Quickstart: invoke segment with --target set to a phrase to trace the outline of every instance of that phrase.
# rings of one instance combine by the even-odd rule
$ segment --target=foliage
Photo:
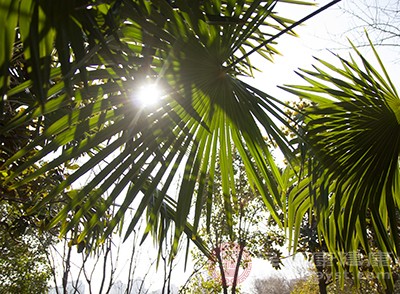
[[[361,293],[366,294],[371,293],[388,293],[382,287],[379,282],[376,278],[373,272],[367,270],[360,272],[359,280],[359,286],[354,282],[354,278],[348,275],[346,275],[342,285],[338,277],[332,277],[327,279],[331,281],[327,286],[327,293],[332,294],[336,293],[343,294],[350,294]],[[318,284],[319,276],[318,278],[319,272],[318,274],[313,268],[307,278],[300,279],[293,281],[294,287],[291,293],[293,294],[310,293],[320,293]],[[392,293],[397,293],[397,286]]]
[[[210,273],[207,271],[203,271],[205,272],[200,272],[191,278],[191,279],[190,283],[185,285],[186,286],[180,289],[180,293],[191,293],[195,294],[216,293],[223,293],[223,287],[221,282],[216,280],[217,279],[210,279],[209,276]],[[236,292],[239,293],[241,292]]]
[[[48,281],[54,272],[48,258],[51,247],[57,244],[58,240],[55,236],[59,234],[60,227],[56,226],[49,230],[44,230],[46,226],[59,212],[64,204],[68,202],[68,198],[73,196],[77,192],[71,189],[59,194],[32,215],[28,210],[39,201],[48,196],[51,190],[61,183],[78,165],[72,162],[67,162],[63,165],[47,171],[39,175],[35,179],[17,187],[12,187],[7,181],[7,177],[20,167],[19,166],[39,152],[42,147],[38,146],[27,153],[11,165],[0,168],[0,209],[1,213],[0,222],[1,237],[0,244],[2,254],[0,259],[2,283],[1,293],[42,293],[46,292]],[[22,124],[9,132],[0,134],[0,163],[3,164],[18,151],[36,138],[46,123],[41,117],[26,124]],[[2,115],[0,119],[0,125],[4,126],[14,117],[23,113],[26,108],[32,107],[33,99],[28,95],[21,95],[19,101],[11,99],[4,101]],[[11,85],[16,86],[25,82],[27,73],[24,67],[24,60],[20,51],[20,40],[17,41],[12,60]],[[23,173],[22,177],[29,176],[48,163],[50,156],[27,168]],[[78,245],[78,250],[82,251],[86,246],[86,242],[77,243],[76,239],[69,242],[69,246]],[[72,232],[76,236],[81,228],[79,223]]]
[[[167,217],[175,222],[175,252],[181,235],[189,230],[194,241],[205,201],[210,219],[216,167],[220,166],[222,193],[227,226],[232,228],[234,207],[240,205],[235,188],[231,144],[235,145],[246,167],[247,182],[252,189],[260,193],[265,205],[279,224],[279,209],[285,210],[288,202],[288,227],[296,229],[291,239],[296,242],[301,221],[306,212],[314,208],[319,232],[324,237],[329,251],[335,253],[337,265],[344,270],[346,263],[342,253],[355,252],[361,245],[366,253],[370,252],[367,228],[371,226],[379,251],[391,253],[395,263],[398,253],[397,210],[398,206],[399,98],[382,65],[383,76],[357,51],[362,67],[353,58],[341,59],[342,68],[320,61],[327,69],[304,70],[301,74],[310,85],[286,88],[294,93],[317,103],[305,112],[304,145],[299,147],[308,149],[307,160],[297,174],[304,175],[286,199],[283,191],[296,180],[292,174],[281,176],[264,138],[264,133],[271,137],[286,156],[292,158],[291,146],[275,121],[287,124],[279,101],[241,81],[239,75],[251,75],[254,68],[246,57],[255,47],[266,60],[276,53],[272,39],[286,30],[294,22],[275,13],[276,1],[194,1],[190,7],[186,1],[144,1],[140,0],[92,1],[60,1],[56,4],[48,1],[3,1],[0,13],[1,28],[0,40],[4,47],[0,54],[0,107],[2,117],[9,102],[24,106],[1,124],[0,136],[10,136],[22,126],[35,125],[36,136],[24,141],[22,150],[12,150],[1,166],[2,185],[12,193],[79,158],[85,158],[84,163],[58,185],[28,204],[32,213],[37,213],[80,179],[88,177],[87,183],[64,198],[68,203],[46,226],[53,227],[62,222],[62,234],[74,228],[84,219],[85,226],[76,238],[76,244],[101,242],[116,228],[133,202],[139,203],[135,215],[130,221],[127,236],[133,231],[144,212],[150,207],[149,227],[160,224],[159,217]],[[134,100],[141,84],[154,82],[164,87],[163,104],[155,108],[139,106]],[[166,196],[182,169],[184,176],[178,181],[179,191],[175,200]],[[110,205],[120,202],[120,207],[110,222],[103,222]],[[55,159],[43,165],[39,162],[51,153]],[[390,272],[390,268],[378,264],[376,272]],[[392,288],[392,280],[383,278],[379,281]],[[18,65],[13,62],[16,55],[23,56]],[[101,170],[94,177],[88,176],[96,169]],[[279,1],[298,5],[301,1]],[[187,221],[192,214],[194,223],[188,225]],[[358,269],[351,267],[355,277]]]
[[[43,228],[57,213],[60,207],[59,202],[63,195],[59,195],[53,202],[49,203],[45,209],[39,211],[34,215],[28,217],[27,212],[28,208],[34,204],[36,199],[45,197],[49,192],[52,189],[61,182],[65,174],[64,170],[60,168],[53,169],[38,176],[35,180],[20,186],[18,188],[14,188],[6,181],[7,177],[17,169],[24,161],[28,161],[39,149],[33,149],[28,153],[13,164],[7,167],[0,167],[0,183],[2,188],[0,191],[0,204],[4,207],[5,211],[10,211],[11,215],[15,213],[26,219],[19,224],[27,226],[20,229],[23,231],[29,226],[39,228]],[[28,125],[21,125],[12,131],[7,133],[0,134],[0,163],[3,164],[16,152],[21,148],[29,143],[36,135],[41,126],[41,121],[35,121]],[[8,101],[2,105],[6,107],[5,108],[0,119],[0,126],[5,126],[12,117],[24,111],[20,104],[12,101]],[[44,164],[40,161],[38,164],[28,167],[24,172],[22,176],[28,176]],[[11,216],[7,221],[15,218]]]
[[[384,293],[384,289],[379,282],[379,278],[385,277],[390,280],[390,275],[393,274],[393,282],[398,281],[398,262],[387,259],[387,253],[380,251],[372,222],[368,220],[364,229],[369,232],[367,236],[368,247],[370,252],[366,252],[361,243],[355,252],[350,252],[342,253],[341,268],[343,272],[337,273],[338,261],[333,253],[329,253],[325,240],[325,236],[318,231],[316,219],[318,210],[306,212],[300,224],[296,252],[302,252],[314,265],[315,277],[312,279],[318,279],[319,293],[331,293],[355,291],[368,292],[368,291]],[[285,111],[297,121],[296,127],[301,134],[307,127],[303,121],[307,118],[303,108],[312,108],[317,104],[309,100],[305,100],[300,95],[300,101],[291,102],[291,108]],[[391,272],[383,272],[376,271],[377,265],[389,267]],[[304,145],[299,144],[299,156],[304,156]],[[285,130],[289,137],[297,139],[293,133],[289,130]],[[294,189],[296,190],[298,184],[296,179],[294,179]],[[358,273],[352,270],[355,264],[358,268]],[[304,173],[304,177],[307,178],[307,173]],[[375,268],[375,275],[373,272]]]
[[[277,275],[274,275],[269,277],[261,279],[256,279],[253,283],[253,289],[252,293],[257,294],[288,294],[293,293],[294,284],[297,281],[289,280],[286,277]],[[313,293],[311,292],[306,292],[309,293]]]
[[[278,222],[276,206],[280,204],[280,174],[264,141],[262,132],[273,138],[286,155],[290,157],[288,144],[275,122],[283,119],[279,101],[241,81],[238,76],[251,75],[254,68],[244,56],[254,48],[259,48],[258,54],[269,60],[277,51],[271,41],[274,35],[294,32],[285,28],[295,23],[274,11],[277,2],[282,2],[297,7],[303,1],[220,1],[215,0],[195,1],[190,5],[185,1],[167,1],[117,0],[113,1],[65,0],[56,2],[27,0],[4,2],[0,14],[0,21],[8,24],[2,27],[0,41],[5,46],[0,57],[1,110],[6,100],[26,104],[21,98],[26,96],[31,102],[23,112],[16,115],[1,128],[0,133],[5,134],[33,121],[43,119],[46,125],[38,130],[38,136],[5,162],[1,169],[7,169],[33,150],[40,150],[7,175],[6,182],[12,190],[34,180],[50,170],[85,155],[89,156],[84,163],[31,209],[32,214],[56,198],[64,190],[83,177],[89,177],[88,181],[48,225],[49,228],[63,221],[62,234],[73,228],[104,196],[101,207],[91,214],[76,243],[82,242],[106,213],[110,204],[118,202],[121,206],[108,225],[102,237],[96,236],[94,240],[99,241],[115,229],[132,201],[138,201],[137,212],[131,221],[126,235],[131,233],[148,205],[152,205],[155,219],[163,204],[167,192],[181,168],[185,169],[175,206],[170,206],[176,229],[175,252],[180,235],[184,233],[194,194],[198,195],[194,215],[194,225],[199,221],[204,195],[211,200],[215,166],[220,165],[222,173],[222,186],[228,225],[232,224],[231,211],[237,194],[231,183],[232,169],[230,146],[235,144],[245,165],[249,185],[261,193],[264,203]],[[159,108],[141,107],[135,100],[137,90],[145,82],[156,83],[163,87],[165,96]],[[8,83],[9,71],[14,72],[10,59],[17,44],[23,56],[24,82],[16,85]],[[27,175],[23,172],[49,154],[54,154],[56,158]],[[88,176],[96,167],[102,170],[94,177]],[[108,155],[120,154],[107,162]],[[67,217],[72,210],[75,216]]]
[[[46,254],[50,242],[55,242],[48,236],[37,236],[37,230],[30,228],[29,219],[23,216],[14,206],[6,204],[3,201],[0,205],[0,293],[46,293],[48,286],[48,281],[51,275],[51,269],[48,263]]]
[[[346,254],[357,251],[361,246],[368,255],[371,249],[368,240],[369,234],[373,234],[376,248],[386,256],[388,252],[395,262],[397,258],[399,242],[397,214],[399,196],[398,191],[399,121],[399,97],[375,50],[374,52],[383,73],[383,77],[354,47],[355,52],[361,61],[362,67],[351,57],[347,60],[338,56],[342,66],[340,68],[319,59],[319,63],[327,69],[314,66],[314,71],[304,70],[299,74],[308,82],[309,86],[292,86],[285,89],[303,98],[311,100],[315,105],[305,110],[304,145],[302,150],[308,150],[306,163],[303,170],[309,174],[291,191],[289,198],[289,227],[297,227],[293,240],[297,239],[299,225],[303,217],[310,209],[314,209],[318,224],[318,233],[322,235],[329,251],[335,255],[334,262],[343,271],[346,263]],[[374,269],[381,282],[391,289],[394,285],[390,277],[390,268],[383,263],[375,263]],[[351,265],[350,270],[356,279],[358,268]]]
[[[308,278],[297,281],[292,290],[291,294],[319,294],[318,279],[317,277],[313,276],[309,276]]]
[[[237,287],[242,274],[249,268],[251,269],[251,258],[258,258],[269,260],[275,268],[280,268],[282,255],[281,249],[285,242],[285,235],[272,218],[262,201],[261,195],[251,189],[247,184],[246,171],[238,153],[232,147],[234,181],[238,204],[233,206],[232,214],[233,226],[228,226],[224,210],[224,205],[221,181],[221,169],[217,168],[215,172],[215,189],[213,195],[213,203],[209,219],[205,208],[200,221],[199,235],[211,253],[211,259],[204,261],[205,255],[194,248],[192,252],[194,261],[198,264],[202,264],[190,278],[190,291],[196,291],[202,289],[212,289],[215,293],[231,291],[235,293],[240,293]],[[234,266],[240,263],[240,267],[230,271],[226,264],[231,259]],[[232,276],[237,273],[238,278],[235,282]],[[243,245],[242,255],[239,254]]]
[[[54,236],[57,232],[57,227],[47,232],[42,232],[44,225],[59,212],[60,205],[56,202],[50,203],[43,209],[39,211],[34,215],[27,215],[27,209],[33,204],[35,197],[44,197],[55,185],[59,184],[62,179],[63,174],[61,169],[55,169],[39,176],[32,181],[13,190],[4,180],[24,161],[29,159],[37,150],[33,150],[9,167],[0,169],[0,293],[43,293],[47,291],[48,283],[52,270],[47,258],[49,247],[57,242]],[[7,134],[0,134],[0,164],[4,162],[36,136],[36,132],[42,123],[38,120],[28,125],[22,125]],[[23,107],[12,101],[8,101],[3,104],[4,108],[0,120],[0,125],[4,126],[12,117],[23,111]],[[30,167],[24,171],[24,176],[31,174],[40,164]],[[18,63],[17,58],[13,63]]]

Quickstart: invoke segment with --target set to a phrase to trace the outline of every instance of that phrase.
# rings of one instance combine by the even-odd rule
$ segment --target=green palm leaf
[[[341,67],[319,60],[322,67],[315,66],[313,71],[303,70],[299,74],[310,84],[306,86],[290,86],[285,89],[301,97],[315,102],[315,106],[306,110],[304,142],[314,163],[308,165],[311,171],[309,175],[291,196],[304,205],[302,210],[300,205],[289,206],[290,224],[298,223],[308,209],[315,208],[319,222],[319,229],[327,243],[329,250],[335,253],[338,259],[340,254],[357,251],[362,246],[366,253],[370,252],[368,235],[372,233],[378,250],[392,254],[392,258],[397,258],[399,245],[398,212],[400,196],[398,192],[398,164],[400,148],[400,99],[375,49],[375,56],[383,72],[383,76],[368,62],[358,50],[353,48],[360,61],[356,62],[352,57],[347,60],[340,57]],[[390,286],[392,282],[383,280],[384,274],[379,278]],[[389,271],[384,267],[379,267],[377,271]],[[312,186],[311,190],[306,188],[307,182]]]
[[[280,204],[280,174],[264,138],[264,131],[290,156],[291,148],[276,123],[276,119],[286,122],[280,103],[268,95],[240,81],[237,75],[250,75],[254,69],[249,60],[239,59],[274,34],[282,31],[294,22],[272,12],[276,1],[192,1],[190,5],[185,1],[142,1],[121,0],[98,3],[94,1],[64,1],[60,7],[36,1],[29,2],[29,13],[36,13],[40,26],[29,26],[28,17],[20,19],[21,35],[29,77],[7,91],[7,99],[17,101],[27,92],[31,99],[22,113],[3,126],[0,131],[6,133],[19,125],[44,120],[38,127],[39,136],[5,162],[2,166],[16,165],[15,171],[7,180],[16,187],[33,180],[45,171],[70,161],[80,160],[81,166],[43,199],[39,199],[32,212],[49,202],[62,191],[84,178],[86,182],[49,226],[63,221],[63,234],[77,225],[83,216],[91,215],[78,241],[83,241],[114,202],[120,205],[105,231],[103,238],[116,228],[130,205],[135,204],[136,214],[128,227],[127,236],[133,230],[138,220],[151,204],[153,214],[160,211],[168,192],[183,172],[175,205],[169,206],[167,216],[173,218],[176,230],[175,251],[181,234],[188,230],[188,221],[194,202],[193,224],[198,224],[202,202],[207,200],[209,212],[212,207],[213,178],[216,165],[220,166],[222,173],[222,186],[228,223],[232,223],[231,212],[232,203],[236,201],[232,167],[231,144],[235,145],[245,165],[250,185],[258,190],[273,215]],[[163,86],[165,95],[159,107],[142,107],[135,101],[138,89],[145,82],[153,82]],[[24,175],[24,170],[51,153],[53,159],[28,177]],[[260,48],[259,54],[269,57],[277,52],[271,43]],[[26,162],[20,162],[20,158],[35,148],[41,149]],[[89,213],[95,203],[102,203],[93,214]],[[49,54],[53,41],[56,50]],[[73,217],[68,218],[69,211],[74,211]],[[90,176],[95,169],[98,174]]]

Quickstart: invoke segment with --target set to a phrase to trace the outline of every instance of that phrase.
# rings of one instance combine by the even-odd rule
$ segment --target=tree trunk
[[[317,259],[316,254],[313,255],[313,260],[317,273],[318,281],[319,293],[322,294],[327,294],[327,278],[324,272],[324,268],[323,264],[320,263],[320,260]]]
[[[224,269],[223,265],[223,261],[221,255],[221,250],[218,246],[215,250],[216,255],[217,259],[218,266],[220,271],[222,284],[224,294],[228,294],[228,287],[227,283]]]
[[[320,294],[327,294],[327,285],[325,275],[322,276],[324,277],[319,277],[318,282],[319,290]]]
[[[328,288],[327,280],[326,276],[324,272],[324,267],[316,262],[315,257],[314,258],[314,264],[317,271],[318,281],[319,294],[327,294],[327,286]]]

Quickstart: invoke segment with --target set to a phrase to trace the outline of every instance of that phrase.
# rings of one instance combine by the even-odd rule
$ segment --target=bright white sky
[[[277,40],[279,44],[275,47],[281,52],[282,56],[276,56],[273,63],[254,57],[255,65],[264,72],[256,74],[255,79],[246,79],[247,82],[272,95],[285,101],[291,99],[291,95],[277,88],[277,85],[290,84],[299,84],[304,82],[293,72],[298,68],[311,68],[312,64],[317,64],[313,57],[314,56],[331,61],[336,59],[325,48],[331,49],[344,57],[348,54],[348,50],[344,49],[348,44],[346,37],[350,38],[359,44],[367,42],[360,28],[359,33],[347,32],[359,24],[356,18],[344,13],[339,7],[351,10],[355,7],[354,2],[359,3],[364,0],[343,0],[341,4],[330,8],[321,14],[310,20],[304,25],[295,30],[300,37],[283,36]],[[399,85],[398,77],[399,67],[400,51],[390,48],[377,47],[380,54],[395,85]],[[318,8],[316,7],[306,7],[288,10],[286,6],[279,6],[275,9],[283,15],[298,20]],[[273,273],[271,266],[261,261],[254,261],[252,271],[247,281],[248,288],[252,279]],[[183,261],[173,274],[173,282],[178,285],[182,285],[190,274],[190,270],[183,272]],[[144,275],[149,265],[148,257],[142,257],[138,270],[142,272],[138,275]],[[162,272],[158,274],[152,274],[152,282],[159,285]],[[373,4],[379,1],[379,6],[396,0],[365,0]],[[287,273],[293,269],[293,264],[298,268],[299,262],[288,261]],[[371,56],[371,49],[364,48],[367,57]],[[319,8],[331,1],[319,1]],[[117,272],[122,273],[127,271],[127,267],[121,269]],[[151,246],[150,242],[145,247],[145,251]],[[152,291],[158,288],[153,286]],[[121,273],[121,279],[125,276]],[[376,65],[375,61],[371,64]]]

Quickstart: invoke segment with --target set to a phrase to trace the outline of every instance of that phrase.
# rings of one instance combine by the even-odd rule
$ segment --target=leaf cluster
[[[198,195],[194,207],[194,231],[196,231],[204,196],[210,204],[214,183],[214,171],[217,165],[221,167],[222,186],[228,225],[232,225],[232,207],[236,200],[230,146],[234,144],[245,164],[249,185],[260,192],[265,204],[278,222],[275,206],[280,202],[278,185],[280,176],[264,138],[265,133],[274,139],[282,150],[290,154],[287,140],[276,123],[276,118],[285,123],[279,101],[240,80],[239,75],[251,75],[254,67],[248,58],[240,58],[261,44],[258,53],[268,60],[278,51],[267,41],[271,35],[292,31],[285,29],[295,22],[275,12],[276,1],[192,1],[154,1],[132,0],[98,1],[90,0],[52,2],[27,0],[11,2],[0,11],[0,21],[7,24],[1,31],[0,40],[4,47],[0,60],[1,110],[7,101],[14,101],[27,106],[3,125],[0,134],[9,134],[20,126],[43,120],[45,124],[37,130],[37,136],[6,160],[2,167],[7,173],[4,183],[12,189],[17,189],[50,171],[79,158],[89,158],[30,209],[32,213],[38,211],[83,177],[89,179],[74,196],[66,198],[68,203],[46,227],[52,227],[62,222],[62,234],[75,227],[83,216],[88,216],[77,242],[82,242],[107,214],[110,205],[118,205],[118,209],[104,228],[104,233],[94,238],[100,242],[114,231],[131,205],[137,202],[136,211],[127,228],[127,236],[131,233],[149,206],[155,220],[164,206],[169,205],[168,215],[175,223],[176,249],[180,235],[188,228],[187,222],[194,196]],[[156,109],[145,108],[136,102],[137,90],[144,81],[163,86],[166,94],[160,107]],[[178,184],[178,196],[168,200],[167,193],[183,168],[184,175]],[[34,165],[51,153],[55,159],[42,166]],[[17,67],[11,62],[12,56],[17,53],[23,57]],[[294,6],[306,4],[300,1],[282,1]],[[96,169],[100,170],[95,177],[88,176]],[[100,204],[92,214],[91,209],[95,203]],[[23,173],[31,167],[35,169],[27,175]],[[11,77],[17,77],[20,82],[13,82]],[[30,103],[24,102],[23,97],[29,97]],[[21,160],[33,151],[28,160]],[[21,162],[14,170],[9,168]],[[151,220],[150,225],[159,223]]]
[[[351,56],[347,59],[337,56],[341,67],[319,60],[320,66],[315,66],[313,70],[302,70],[299,74],[309,84],[305,86],[290,86],[285,89],[305,99],[312,101],[314,105],[304,110],[304,139],[299,148],[307,159],[303,167],[304,179],[299,181],[289,195],[288,203],[289,227],[295,227],[295,241],[299,233],[300,224],[304,215],[311,211],[310,215],[315,215],[318,225],[318,233],[325,242],[329,252],[335,254],[336,265],[341,269],[345,268],[346,260],[339,256],[362,248],[367,254],[372,250],[370,239],[374,240],[373,246],[382,252],[392,254],[393,262],[397,260],[399,244],[398,223],[398,193],[399,117],[398,106],[400,101],[396,90],[377,53],[371,45],[382,74],[353,46],[358,61]],[[381,282],[391,289],[393,285],[390,275],[390,267],[378,265],[374,268]],[[357,266],[349,269],[357,280]]]

